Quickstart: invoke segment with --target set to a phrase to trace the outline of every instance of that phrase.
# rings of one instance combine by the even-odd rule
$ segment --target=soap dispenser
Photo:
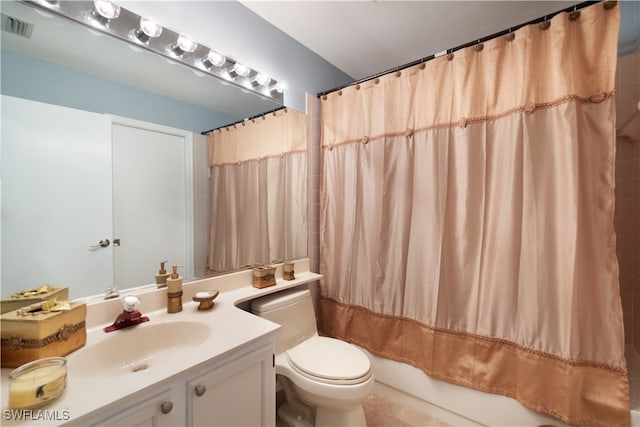
[[[170,275],[171,274],[166,272],[165,265],[168,261],[163,261],[161,262],[160,263],[160,268],[157,275],[155,277],[155,283],[157,284],[157,288],[162,288],[167,286],[166,283],[167,279]]]
[[[168,299],[167,310],[168,313],[176,313],[182,311],[182,298],[183,294],[182,285],[183,280],[181,276],[180,277],[176,269],[183,266],[173,265],[172,272],[169,278],[166,279],[167,287],[167,295]]]

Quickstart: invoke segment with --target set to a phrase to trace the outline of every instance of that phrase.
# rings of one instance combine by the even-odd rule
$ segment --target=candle
[[[20,409],[33,408],[41,406],[58,397],[64,390],[66,386],[66,359],[61,357],[51,357],[30,362],[12,371],[10,375],[9,396],[9,406],[14,409]]]

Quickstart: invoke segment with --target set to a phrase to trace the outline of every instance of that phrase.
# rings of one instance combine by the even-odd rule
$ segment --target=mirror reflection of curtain
[[[614,86],[620,7],[608,10],[600,3],[583,9],[578,17],[562,13],[552,19],[549,27],[533,25],[477,46],[331,94],[322,101],[321,254],[321,331],[357,344],[378,355],[416,366],[431,376],[460,385],[513,397],[529,408],[558,417],[570,424],[597,426],[629,425],[629,391],[624,354],[623,326],[613,225],[614,194],[615,124]]]
[[[210,272],[225,271],[256,263],[267,263],[303,256],[307,251],[307,167],[306,116],[293,110],[283,109],[240,124],[216,130],[209,134],[211,210],[208,263],[207,268]]]

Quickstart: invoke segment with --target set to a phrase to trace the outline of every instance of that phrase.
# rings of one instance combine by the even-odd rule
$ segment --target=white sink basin
[[[68,368],[76,375],[84,377],[130,375],[153,369],[157,369],[180,360],[180,354],[184,352],[191,352],[202,343],[207,340],[211,332],[211,328],[205,323],[186,321],[176,321],[153,323],[152,321],[131,327],[107,333],[105,338],[94,344],[88,345],[74,353],[68,357]]]

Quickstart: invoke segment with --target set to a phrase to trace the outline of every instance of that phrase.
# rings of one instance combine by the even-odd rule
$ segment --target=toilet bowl
[[[361,402],[372,392],[374,380],[369,359],[362,351],[353,345],[343,341],[318,335],[310,292],[306,289],[292,289],[263,297],[252,301],[252,313],[282,325],[276,337],[276,372],[278,385],[284,389],[287,401],[278,411],[278,415],[292,426],[367,426]]]

